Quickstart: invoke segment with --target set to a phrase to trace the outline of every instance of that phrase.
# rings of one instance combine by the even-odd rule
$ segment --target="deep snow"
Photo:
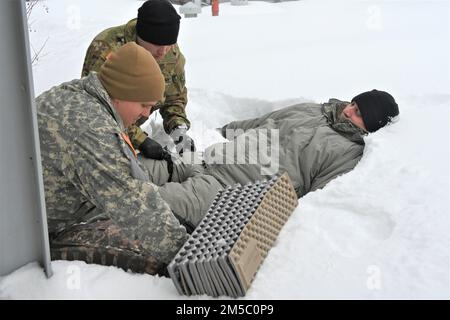
[[[221,139],[212,129],[231,120],[249,118],[300,101],[323,102],[330,98],[350,99],[358,93],[375,88],[391,92],[401,107],[399,121],[367,137],[364,157],[353,171],[334,180],[323,189],[306,195],[284,228],[257,275],[246,299],[307,299],[322,298],[395,299],[450,298],[450,71],[450,1],[407,1],[305,0],[282,3],[251,2],[246,7],[233,7],[228,3],[220,4],[220,17],[212,17],[208,6],[197,19],[182,19],[179,44],[187,60],[186,71],[189,94],[188,115],[193,123],[191,134],[202,148]],[[44,51],[34,69],[36,95],[61,82],[79,77],[86,48],[93,37],[104,28],[124,23],[133,17],[142,0],[95,1],[45,0],[33,11],[31,41],[36,49],[48,38]],[[0,298],[29,299],[66,298],[181,299],[169,279],[123,272],[119,269],[76,262],[57,261],[52,264],[56,275],[47,280],[38,264],[30,264],[0,279]],[[158,125],[159,116],[151,120]]]

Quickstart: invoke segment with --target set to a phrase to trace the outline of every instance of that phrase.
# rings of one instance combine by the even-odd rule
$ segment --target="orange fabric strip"
[[[132,144],[129,137],[125,132],[121,132],[122,137],[124,140],[128,145],[133,152],[136,158],[137,158],[137,153]]]

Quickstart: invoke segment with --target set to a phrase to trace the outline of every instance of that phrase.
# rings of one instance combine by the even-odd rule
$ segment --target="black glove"
[[[185,126],[180,126],[178,127],[177,127],[172,131],[170,135],[172,138],[175,144],[177,152],[181,155],[182,155],[185,150],[194,152],[196,149],[195,150],[195,145],[193,139],[189,136],[187,134],[187,127]]]
[[[166,152],[160,144],[152,139],[151,139],[147,137],[144,141],[138,148],[142,155],[146,158],[158,160],[163,160]]]
[[[163,160],[167,161],[168,167],[169,178],[168,182],[171,182],[172,178],[174,163],[173,165],[172,157],[169,151],[161,146],[159,143],[147,137],[142,144],[138,148],[144,157],[151,159],[158,160]]]

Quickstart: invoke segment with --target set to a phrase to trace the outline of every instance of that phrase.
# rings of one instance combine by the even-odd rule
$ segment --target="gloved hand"
[[[174,129],[170,134],[170,135],[174,142],[176,147],[177,152],[181,155],[182,155],[185,150],[194,152],[196,149],[195,150],[195,145],[193,139],[189,136],[187,134],[187,129],[189,129],[185,126],[179,126]]]
[[[138,148],[142,155],[146,158],[158,160],[163,160],[167,151],[163,149],[163,147],[157,142],[147,137],[144,141]]]
[[[165,160],[168,165],[168,169],[169,177],[168,181],[171,182],[172,179],[173,169],[174,166],[171,154],[168,150],[164,148],[157,142],[147,137],[142,144],[138,148],[144,157],[151,159],[158,160]]]

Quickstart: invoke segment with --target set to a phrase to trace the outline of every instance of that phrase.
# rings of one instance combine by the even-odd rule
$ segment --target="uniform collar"
[[[90,74],[81,80],[84,81],[83,85],[86,91],[90,94],[98,99],[103,107],[105,107],[108,112],[112,116],[119,126],[121,131],[125,131],[125,127],[121,118],[117,112],[114,107],[111,99],[109,95],[99,79],[97,72],[90,72]]]
[[[324,103],[322,106],[322,111],[327,120],[329,126],[333,128],[337,132],[353,142],[363,145],[364,141],[363,136],[368,133],[363,129],[358,127],[348,120],[340,118],[339,116],[344,108],[350,103],[336,99],[330,99],[328,103]]]
[[[125,43],[132,42],[137,42],[136,32],[136,28],[137,18],[131,20],[125,25],[124,30],[124,35]]]
[[[136,28],[137,18],[131,20],[126,24],[125,25],[123,31],[123,35],[125,42],[125,43],[132,42],[136,42],[137,44],[137,35]],[[177,43],[172,46],[172,48],[161,61],[157,62],[160,64],[168,63],[176,61],[177,60],[180,53],[179,52],[178,44]]]

